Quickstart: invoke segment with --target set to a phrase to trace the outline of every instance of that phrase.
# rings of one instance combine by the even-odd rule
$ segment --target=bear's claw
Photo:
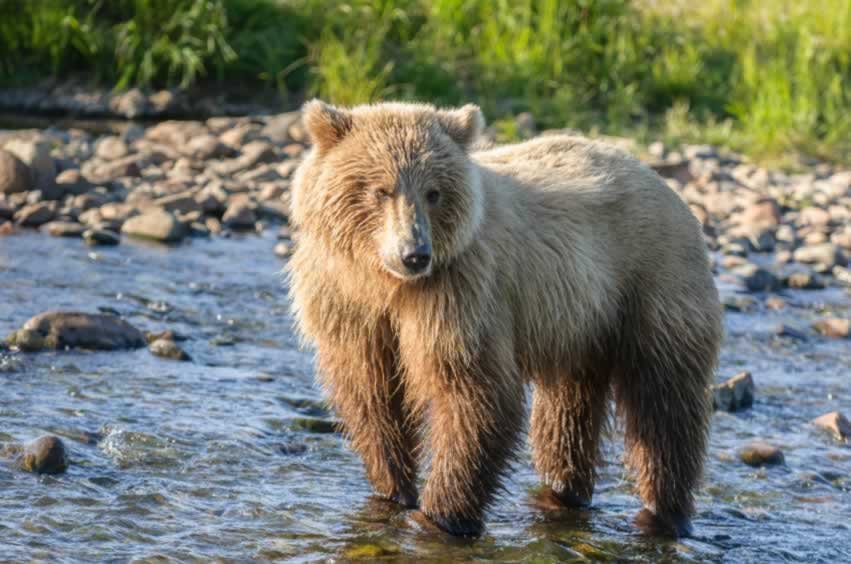
[[[635,523],[642,533],[649,536],[658,536],[678,538],[690,537],[692,533],[692,526],[689,518],[683,515],[675,514],[663,517],[644,507],[635,517]]]

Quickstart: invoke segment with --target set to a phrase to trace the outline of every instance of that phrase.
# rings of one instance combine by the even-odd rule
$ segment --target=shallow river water
[[[0,351],[0,443],[25,442],[49,432],[65,438],[73,463],[63,476],[39,476],[18,471],[7,459],[0,462],[0,561],[153,561],[266,560],[311,561],[360,557],[425,561],[468,561],[556,562],[573,559],[762,562],[786,561],[829,562],[851,561],[851,447],[812,427],[810,420],[833,409],[851,414],[851,342],[815,336],[800,341],[774,335],[780,321],[804,329],[821,308],[848,314],[848,296],[838,290],[789,294],[790,306],[780,312],[728,313],[719,379],[749,369],[758,385],[752,410],[715,414],[704,489],[699,496],[694,538],[677,542],[644,539],[636,534],[630,521],[641,506],[620,463],[619,432],[608,443],[592,510],[545,515],[529,506],[529,493],[538,481],[527,461],[512,471],[506,494],[489,514],[486,535],[476,542],[457,541],[417,526],[406,512],[371,498],[360,463],[333,430],[313,380],[310,351],[299,351],[291,326],[280,262],[272,252],[275,237],[267,235],[196,240],[175,249],[125,241],[120,247],[92,250],[78,241],[25,233],[0,239],[0,336],[5,336],[34,315],[50,309],[108,310],[118,312],[143,330],[172,330],[188,339],[182,344],[194,361],[181,363],[154,357],[145,349],[129,352],[61,352],[24,355]],[[786,463],[755,470],[738,460],[737,449],[758,438],[783,448]]]

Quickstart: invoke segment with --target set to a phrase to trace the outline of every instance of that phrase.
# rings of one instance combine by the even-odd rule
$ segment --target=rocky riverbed
[[[526,461],[511,476],[508,495],[494,508],[486,537],[474,544],[448,541],[416,526],[403,511],[370,500],[360,464],[344,444],[312,381],[311,353],[297,350],[279,272],[290,250],[289,183],[306,145],[298,113],[272,116],[126,126],[119,134],[97,135],[76,128],[0,132],[0,322],[0,337],[9,337],[0,356],[0,462],[0,544],[7,559],[91,560],[148,558],[323,559],[380,557],[559,561],[572,558],[764,561],[768,560],[839,561],[851,559],[851,451],[849,445],[851,342],[848,337],[851,308],[851,171],[820,164],[799,175],[767,170],[711,147],[651,145],[642,155],[689,204],[704,226],[726,312],[726,334],[714,397],[716,406],[706,484],[698,502],[697,537],[681,542],[648,541],[635,536],[628,519],[640,508],[620,464],[619,433],[609,445],[593,510],[544,515],[527,504],[537,479]]]

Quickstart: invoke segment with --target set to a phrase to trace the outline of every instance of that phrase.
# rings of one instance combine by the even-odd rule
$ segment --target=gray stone
[[[746,371],[736,375],[722,383],[712,387],[713,401],[714,409],[732,412],[752,406],[754,398],[755,387],[751,374]]]
[[[176,242],[182,240],[187,234],[186,226],[180,222],[169,212],[159,209],[154,209],[128,219],[122,224],[121,233],[132,237],[163,242]]]
[[[120,244],[120,238],[119,234],[107,229],[92,228],[85,231],[82,236],[86,244],[92,246],[114,246]]]
[[[239,200],[229,205],[222,218],[222,222],[228,227],[234,229],[253,229],[257,220],[257,216],[254,205],[249,202],[243,200]]]
[[[55,208],[51,203],[45,202],[41,202],[27,205],[22,208],[15,214],[14,218],[17,224],[28,227],[38,227],[51,221],[55,216]]]
[[[107,136],[102,138],[96,143],[95,150],[95,156],[106,161],[113,161],[124,157],[128,155],[130,151],[125,141],[121,138],[117,136]]]
[[[64,195],[68,194],[77,195],[85,194],[95,187],[78,169],[68,169],[59,173],[55,180],[58,188]]]
[[[35,316],[25,323],[23,327],[9,336],[6,342],[28,352],[50,349],[76,348],[95,350],[109,350],[141,347],[145,345],[144,335],[129,323],[118,317],[110,315],[60,311],[52,311]]]
[[[47,199],[55,199],[59,197],[55,187],[56,166],[50,154],[50,149],[47,143],[35,140],[28,141],[15,139],[5,144],[4,149],[18,157],[32,172],[32,178],[35,188],[41,190]]]
[[[0,193],[10,194],[24,192],[33,188],[33,181],[32,174],[28,166],[13,154],[7,151],[0,149]]]
[[[68,221],[52,221],[46,224],[41,228],[52,236],[57,237],[72,237],[77,238],[81,237],[86,229],[86,227],[80,223]]]
[[[839,247],[831,243],[824,243],[798,248],[794,253],[794,259],[799,262],[807,264],[816,264],[828,269],[836,265],[845,266],[845,258]]]

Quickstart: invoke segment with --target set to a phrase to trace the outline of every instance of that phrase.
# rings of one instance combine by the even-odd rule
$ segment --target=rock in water
[[[750,466],[757,467],[773,465],[779,465],[785,463],[785,457],[780,449],[761,441],[757,441],[745,446],[739,453],[739,458],[746,464]]]
[[[812,421],[813,424],[834,434],[839,440],[847,440],[851,435],[851,423],[841,412],[835,411],[823,415]]]
[[[817,332],[824,336],[835,338],[848,338],[851,331],[851,319],[847,319],[832,317],[827,318],[815,321],[812,326]]]
[[[63,442],[57,436],[45,435],[24,446],[23,451],[17,462],[20,468],[29,472],[51,474],[63,473],[68,468],[68,458],[66,449]]]
[[[6,342],[25,351],[32,352],[47,349],[79,348],[93,350],[110,350],[142,347],[146,345],[144,335],[129,323],[118,317],[111,315],[53,311],[37,315],[25,323],[23,327],[9,336]]]
[[[176,242],[182,240],[187,234],[186,226],[177,220],[174,215],[169,212],[161,210],[153,210],[128,219],[122,224],[121,232],[129,236],[163,242]]]
[[[746,371],[734,376],[721,384],[712,387],[714,408],[730,412],[732,412],[752,406],[754,398],[755,387],[751,374]]]
[[[174,360],[183,361],[187,361],[191,360],[190,356],[172,340],[168,338],[159,338],[152,341],[148,347],[151,353],[157,356]]]

